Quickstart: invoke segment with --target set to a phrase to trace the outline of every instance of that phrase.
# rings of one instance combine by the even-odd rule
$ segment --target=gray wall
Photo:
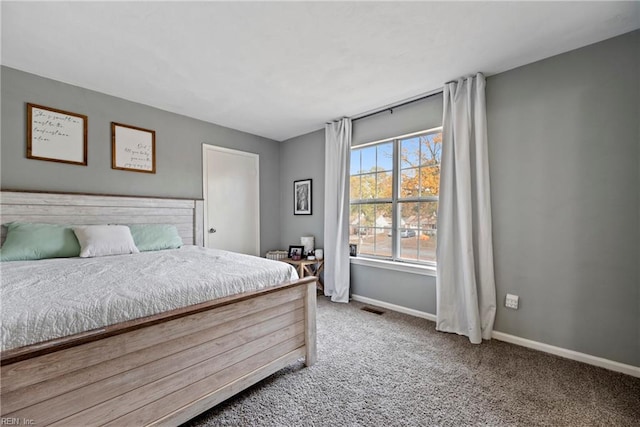
[[[324,174],[325,142],[324,129],[290,139],[280,144],[280,162],[281,166],[280,181],[281,192],[280,197],[280,228],[281,232],[280,247],[287,250],[289,245],[300,245],[300,237],[311,235],[315,237],[315,248],[323,248],[324,237],[323,233],[324,227]],[[312,215],[293,215],[293,182],[298,180],[312,178]]]
[[[202,198],[202,144],[205,143],[260,154],[261,206],[261,252],[279,245],[280,239],[279,143],[271,140],[161,110],[2,66],[1,85],[2,118],[1,143],[1,188],[9,189],[96,193],[194,198]],[[30,159],[26,158],[26,102],[88,115],[88,167]],[[113,121],[156,130],[156,174],[149,174],[115,170],[111,169],[111,135],[110,124]]]
[[[436,278],[432,276],[422,275],[360,265],[351,264],[350,268],[351,286],[351,293],[357,295],[413,309],[432,314],[436,314]]]
[[[640,31],[616,38],[489,77],[487,81],[487,106],[492,195],[494,250],[498,306],[495,329],[513,335],[640,367],[640,205],[640,126],[639,48]],[[351,265],[352,293],[435,314],[435,278],[356,265]],[[354,122],[354,145],[432,127],[429,117],[438,117],[435,107],[419,103]],[[521,296],[519,311],[504,309],[504,298],[507,291]],[[299,157],[282,164],[284,169],[304,158],[302,151]]]
[[[496,277],[500,305],[495,326],[498,331],[630,364],[640,366],[640,341],[636,339],[640,325],[638,260],[640,234],[638,184],[640,135],[637,124],[640,117],[639,66],[640,56],[636,55],[640,32],[635,32],[491,77],[487,80],[487,100]],[[521,296],[521,308],[517,311],[502,308],[507,291]]]

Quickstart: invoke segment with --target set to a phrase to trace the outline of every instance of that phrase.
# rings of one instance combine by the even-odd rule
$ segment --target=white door
[[[260,256],[259,225],[259,156],[255,154],[203,144],[203,183],[204,203],[205,247],[214,248]]]

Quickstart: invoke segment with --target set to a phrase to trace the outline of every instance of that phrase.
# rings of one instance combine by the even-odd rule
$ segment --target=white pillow
[[[110,255],[140,253],[134,242],[129,227],[121,225],[91,225],[89,226],[74,226],[73,230],[77,238],[81,248],[80,257],[96,257]]]

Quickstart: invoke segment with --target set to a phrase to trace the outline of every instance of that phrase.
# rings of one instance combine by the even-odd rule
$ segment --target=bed
[[[97,257],[3,263],[3,280],[15,282],[14,294],[6,293],[3,310],[10,320],[3,322],[0,397],[2,419],[26,424],[49,425],[179,425],[303,357],[307,366],[313,365],[316,357],[315,315],[316,285],[314,277],[299,279],[282,271],[268,275],[266,270],[286,264],[252,257],[237,260],[231,254],[202,248],[202,200],[191,200],[1,191],[2,224],[14,221],[68,224],[174,224],[184,243],[194,245],[153,254],[120,255],[104,258],[109,267],[96,263]],[[116,299],[122,296],[123,305],[115,311],[91,305],[72,309],[64,305],[47,307],[48,288],[30,288],[34,283],[21,283],[18,278],[28,276],[41,285],[68,272],[86,271],[92,274],[103,274],[120,287]],[[227,277],[235,278],[211,293],[199,285],[208,271],[230,269]],[[37,293],[42,317],[21,319],[20,294]],[[77,297],[78,303],[86,303],[97,290],[90,289],[89,280],[76,278],[79,286],[65,290]],[[11,337],[7,331],[33,328],[34,323],[42,336],[27,339]],[[131,271],[145,270],[149,270],[130,285],[122,284]],[[161,291],[159,285],[162,281],[183,286],[176,291]],[[154,291],[166,304],[143,304]],[[90,312],[88,327],[73,315]],[[66,315],[71,318],[61,328],[52,318]],[[159,265],[175,265],[168,271],[160,273]],[[202,265],[214,263],[195,273],[195,264]],[[132,308],[131,298],[137,299],[140,310]],[[130,312],[125,319],[116,316]],[[252,275],[261,277],[262,282],[253,279]]]

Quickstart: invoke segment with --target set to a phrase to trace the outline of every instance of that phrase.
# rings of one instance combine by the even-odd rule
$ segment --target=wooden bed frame
[[[203,303],[59,339],[6,351],[0,354],[1,368],[0,399],[2,423],[17,421],[22,425],[179,425],[301,358],[310,367],[316,360],[316,277],[308,277],[296,281]],[[3,223],[14,221],[80,224],[131,223],[171,223],[177,226],[185,243],[202,244],[202,201],[191,200],[17,192],[3,191],[0,195]]]

